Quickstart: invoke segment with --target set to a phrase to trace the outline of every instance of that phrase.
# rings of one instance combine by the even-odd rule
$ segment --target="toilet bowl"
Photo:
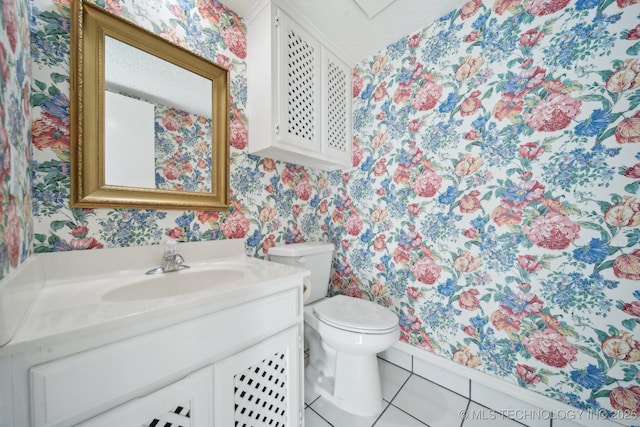
[[[346,412],[364,416],[378,415],[382,409],[382,396],[377,358],[377,354],[392,346],[399,337],[398,316],[390,310],[367,300],[340,295],[326,297],[334,246],[326,243],[301,243],[272,247],[269,251],[270,260],[309,269],[312,275],[305,282],[304,332],[305,341],[309,347],[309,361],[305,369],[305,386],[309,387]]]
[[[338,295],[305,307],[305,336],[308,340],[310,357],[309,364],[305,370],[305,383],[340,408],[348,412],[364,416],[378,415],[382,409],[382,396],[377,354],[391,347],[399,337],[398,317],[389,310],[372,302],[342,295]],[[363,316],[358,322],[356,313]],[[373,318],[377,319],[375,325],[370,322]]]

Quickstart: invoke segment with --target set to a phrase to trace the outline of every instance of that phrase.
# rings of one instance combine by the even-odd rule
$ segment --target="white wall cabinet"
[[[86,337],[51,343],[0,358],[0,372],[7,381],[0,386],[3,413],[0,417],[0,427],[21,426],[32,427],[81,425],[88,427],[113,426],[146,426],[156,420],[178,426],[301,426],[303,406],[302,387],[303,371],[301,282],[297,281],[277,284],[278,292],[258,297],[249,295],[244,302],[162,328],[131,336],[131,326],[104,333],[106,344],[83,348]]]
[[[248,48],[248,92],[249,152],[275,159],[322,169],[336,169],[350,167],[352,162],[352,106],[351,99],[352,69],[326,46],[322,44],[310,28],[304,27],[282,9],[270,1],[263,9],[250,19],[247,26]]]

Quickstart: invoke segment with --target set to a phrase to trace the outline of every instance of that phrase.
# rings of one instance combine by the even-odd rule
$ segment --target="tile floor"
[[[340,410],[324,398],[311,391],[305,389],[305,427],[425,427],[521,427],[525,425],[503,417],[499,414],[439,385],[379,358],[384,405],[384,409],[381,415],[372,417],[358,417]],[[469,418],[464,421],[461,414],[466,410]],[[429,395],[429,400],[423,397]]]

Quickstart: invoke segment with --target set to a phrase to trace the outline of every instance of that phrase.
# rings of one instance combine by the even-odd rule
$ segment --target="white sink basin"
[[[240,268],[226,267],[213,267],[194,269],[187,269],[175,272],[158,274],[153,276],[146,276],[137,282],[114,289],[104,294],[102,300],[112,302],[136,301],[172,297],[220,288],[225,288],[244,277],[245,273]]]

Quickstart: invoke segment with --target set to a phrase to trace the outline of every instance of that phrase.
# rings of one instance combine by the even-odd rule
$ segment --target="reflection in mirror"
[[[105,44],[105,184],[187,191],[211,192],[211,84],[207,79],[111,37],[106,36]]]
[[[74,126],[72,130],[72,204],[82,207],[109,207],[199,209],[228,209],[228,71],[116,16],[93,4],[73,1],[72,44],[72,113]]]

